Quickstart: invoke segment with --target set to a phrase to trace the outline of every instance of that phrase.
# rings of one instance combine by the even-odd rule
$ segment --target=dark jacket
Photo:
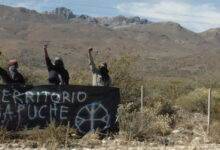
[[[0,76],[2,77],[3,83],[8,84],[25,84],[25,82],[24,78],[20,73],[16,71],[15,74],[14,79],[11,78],[10,73],[9,73],[5,70],[1,68],[0,69]]]
[[[48,56],[46,59],[46,63],[49,74],[48,83],[51,85],[60,85],[58,84],[68,85],[69,83],[69,74],[67,70],[63,67],[64,68],[58,68],[54,65],[51,62],[50,58]]]

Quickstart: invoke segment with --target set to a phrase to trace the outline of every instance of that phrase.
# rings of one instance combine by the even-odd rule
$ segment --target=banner
[[[0,126],[6,128],[10,130],[21,128],[25,126],[29,128],[32,128],[36,126],[43,128],[54,119],[57,125],[61,124],[66,125],[69,121],[71,126],[75,126],[82,134],[86,133],[90,131],[93,131],[98,128],[102,130],[107,129],[115,123],[118,105],[120,102],[120,94],[118,88],[103,87],[81,86],[61,86],[41,85],[37,86],[29,85],[22,86],[16,85],[0,85]]]

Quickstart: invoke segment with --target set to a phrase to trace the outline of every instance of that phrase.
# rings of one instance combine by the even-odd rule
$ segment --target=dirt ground
[[[59,149],[78,150],[91,150],[89,149],[101,150],[145,150],[143,149],[150,150],[220,150],[220,144],[198,144],[192,143],[188,145],[177,145],[169,146],[161,145],[157,145],[153,143],[149,143],[147,144],[143,142],[126,142],[118,140],[101,140],[103,141],[89,140],[91,141],[86,141],[90,143],[91,144],[85,145],[79,144],[72,147],[72,146],[67,148],[63,147],[55,148],[56,147],[44,148],[27,148],[27,145],[21,142],[15,143],[10,143],[0,144],[0,150],[8,150],[6,149],[15,150],[29,150],[36,149],[40,150],[53,149]]]
[[[130,141],[126,140],[122,133],[120,133],[114,137],[108,137],[101,140],[96,137],[98,136],[93,133],[86,135],[82,138],[72,142],[66,145],[64,144],[58,145],[52,142],[50,147],[44,148],[45,146],[43,144],[42,148],[37,148],[36,141],[32,141],[14,140],[7,143],[0,143],[0,150],[8,150],[6,149],[15,150],[26,150],[37,149],[41,150],[52,149],[57,149],[80,150],[88,150],[92,149],[99,150],[145,150],[143,149],[150,150],[220,150],[220,144],[215,143],[211,137],[207,136],[206,131],[207,117],[201,114],[197,113],[193,113],[179,112],[185,115],[179,114],[185,117],[181,119],[185,122],[179,122],[169,135],[162,137],[157,138],[161,140],[156,140],[151,142],[147,142],[133,141],[135,140]]]

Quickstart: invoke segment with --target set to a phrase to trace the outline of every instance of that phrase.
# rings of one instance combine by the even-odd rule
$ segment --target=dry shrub
[[[169,133],[171,129],[172,120],[175,115],[163,114],[161,114],[161,110],[162,104],[158,102],[152,107],[147,108],[142,111],[140,111],[136,109],[132,111],[132,103],[121,105],[118,111],[119,111],[120,118],[120,122],[119,127],[120,125],[120,131],[123,132],[128,140],[136,139],[141,141],[156,137],[156,136],[161,135],[163,136]]]
[[[29,67],[23,66],[21,66],[23,67],[19,68],[19,72],[24,76],[26,83],[27,84],[38,84],[36,85],[43,84],[47,84],[48,82],[48,73],[46,69],[44,70],[46,71],[39,70],[35,70],[37,69],[30,66]]]
[[[83,145],[91,149],[95,148],[95,147],[100,145],[102,143],[100,139],[101,139],[100,136],[100,132],[101,131],[97,130],[94,132],[89,132],[80,139],[78,143],[81,145]]]
[[[115,58],[111,61],[109,65],[110,71],[110,76],[112,77],[113,81],[113,86],[120,88],[121,99],[122,103],[127,102],[135,101],[140,95],[140,87],[143,82],[143,80],[138,78],[139,77],[135,76],[134,69],[134,64],[136,61],[136,57],[132,55],[124,53],[121,53],[121,55]]]
[[[210,135],[212,139],[215,143],[219,143],[220,145],[220,121],[216,121],[212,123],[210,129]]]
[[[1,129],[0,132],[0,143],[6,142],[8,140],[12,139],[12,132],[10,132],[5,129]]]
[[[76,131],[74,128],[69,128],[69,134],[68,131],[68,127],[62,125],[56,126],[55,121],[51,121],[53,122],[49,124],[48,127],[43,130],[40,130],[39,127],[35,127],[33,130],[33,131],[29,136],[29,140],[33,140],[37,142],[39,148],[40,147],[47,147],[52,149],[56,148],[61,145],[63,144],[64,146],[65,142],[69,143],[70,142],[70,138],[69,135],[77,132]]]
[[[4,143],[9,142],[12,140],[21,139],[26,139],[27,137],[26,133],[25,135],[23,131],[16,131],[12,130],[10,131],[4,128],[3,127],[0,131],[0,143]]]
[[[22,130],[9,131],[6,129],[1,129],[0,132],[0,143],[5,143],[14,141],[18,141],[22,140],[23,141],[25,146],[29,148],[40,148],[45,147],[49,149],[56,149],[59,147],[67,147],[71,145],[71,147],[73,147],[78,144],[77,143],[78,139],[82,137],[77,134],[77,130],[74,128],[62,125],[57,126],[54,120],[53,122],[48,125],[48,127],[44,129],[40,129],[38,126],[32,129],[33,130],[28,130],[26,127]]]
[[[82,69],[81,71],[75,72],[71,72],[70,75],[70,84],[75,85],[92,85],[92,73],[88,71],[86,71]]]

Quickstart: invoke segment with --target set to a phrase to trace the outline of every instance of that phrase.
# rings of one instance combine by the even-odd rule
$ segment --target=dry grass
[[[39,148],[44,147],[50,149],[55,149],[59,147],[67,147],[77,145],[77,141],[82,137],[78,135],[76,129],[68,126],[58,125],[60,126],[55,125],[55,121],[51,122],[46,129],[39,129],[39,127],[36,127],[31,130],[29,130],[26,128],[22,130],[16,131],[9,131],[4,129],[0,130],[0,143],[17,143],[22,140],[25,147],[32,148]]]
[[[211,127],[210,134],[210,135],[212,139],[215,143],[219,143],[220,145],[220,121],[213,121],[213,124],[212,122],[210,129]]]
[[[39,127],[35,127],[32,132],[28,135],[28,139],[32,141],[35,141],[37,145],[37,147],[45,147],[52,148],[52,149],[57,147],[61,145],[67,145],[72,142],[74,138],[77,139],[75,135],[76,133],[76,129],[61,125],[57,126],[55,125],[55,121],[54,121],[48,125],[48,127],[43,130],[40,130]]]
[[[153,106],[155,107],[150,107],[146,108],[142,111],[139,111],[139,109],[134,109],[131,103],[126,105],[121,105],[119,109],[120,121],[119,123],[120,127],[120,132],[124,132],[126,136],[127,140],[138,140],[142,141],[155,138],[157,136],[163,136],[169,134],[171,130],[171,127],[172,121],[175,116],[174,114],[170,115],[166,113],[165,114],[161,114],[161,103],[158,103]]]

